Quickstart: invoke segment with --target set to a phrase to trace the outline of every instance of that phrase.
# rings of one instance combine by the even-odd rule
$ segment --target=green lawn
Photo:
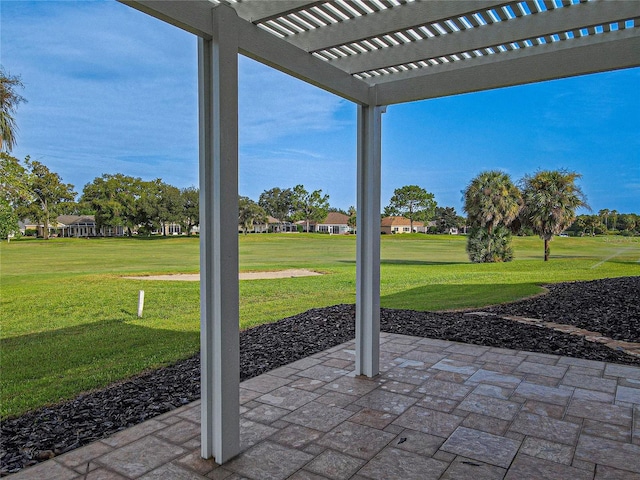
[[[20,240],[0,245],[1,329],[1,417],[13,416],[144,371],[193,355],[199,349],[199,287],[197,282],[146,281],[127,279],[127,275],[198,272],[199,248],[198,238],[174,237],[170,238]],[[541,292],[539,284],[640,274],[640,239],[617,237],[579,238],[556,238],[551,244],[551,262],[542,262],[542,241],[536,238],[514,238],[515,261],[505,264],[470,264],[465,254],[465,237],[417,235],[382,236],[381,301],[383,307],[429,310],[468,308],[509,301]],[[323,276],[240,282],[241,329],[276,320],[311,308],[355,301],[355,236],[285,234],[281,235],[252,235],[240,237],[240,269],[246,271],[307,268],[327,273]],[[145,289],[144,319],[137,319],[138,290]]]

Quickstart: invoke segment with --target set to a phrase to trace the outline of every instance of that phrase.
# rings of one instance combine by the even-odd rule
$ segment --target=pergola
[[[238,53],[251,58],[358,104],[357,164],[356,374],[373,377],[379,370],[380,240],[381,114],[388,105],[625,68],[640,66],[640,0],[339,0],[327,1],[289,0],[119,0],[124,3],[198,36],[200,177],[201,292],[202,456],[222,464],[239,453],[239,315],[237,211],[238,207]]]

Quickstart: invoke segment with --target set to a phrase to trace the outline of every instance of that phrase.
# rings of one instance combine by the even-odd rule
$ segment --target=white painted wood
[[[392,8],[378,12],[374,14],[330,25],[320,29],[316,29],[301,33],[290,39],[291,42],[307,51],[315,51],[334,46],[347,44],[373,36],[393,32],[423,24],[459,16],[471,11],[475,11],[483,7],[488,8],[505,3],[504,0],[493,0],[480,3],[476,0],[424,0],[406,4],[399,8]]]
[[[606,38],[599,36],[581,38],[539,46],[521,51],[496,54],[503,59],[498,63],[487,56],[470,62],[463,61],[430,67],[425,69],[433,73],[413,77],[400,75],[398,79],[387,82],[381,82],[376,85],[377,103],[387,105],[518,85],[599,72],[640,66],[640,35],[631,29],[608,33]]]
[[[591,25],[609,23],[630,18],[640,15],[640,2],[619,2],[614,9],[604,1],[577,4],[564,8],[542,12],[532,15],[455,33],[423,40],[353,56],[336,59],[328,63],[350,73],[355,73],[449,55],[528,39],[533,39],[547,35],[569,31]],[[488,57],[497,63],[502,60],[498,54]]]
[[[290,44],[245,20],[237,18],[234,24],[236,29],[235,34],[239,42],[238,49],[241,54],[349,100],[361,104],[367,104],[369,87],[366,83]],[[214,34],[210,11],[215,6],[206,0],[198,1],[163,0],[119,0],[123,3],[206,39],[211,39]]]
[[[357,231],[356,276],[356,374],[372,377],[379,373],[380,300],[380,200],[381,178],[381,115],[384,107],[358,106],[358,149],[357,172]]]
[[[240,19],[238,26],[239,49],[241,53],[246,56],[346,99],[363,105],[368,102],[369,86],[364,82],[337,68],[329,63],[317,58],[258,27]]]
[[[237,216],[238,208],[238,87],[236,14],[231,8],[220,6],[213,10],[214,34],[212,40],[199,39],[198,48],[199,68],[200,182],[200,257],[201,279],[201,399],[202,406],[201,435],[201,453],[204,458],[214,457],[217,463],[222,464],[239,453],[239,309]]]
[[[119,2],[194,34],[202,38],[208,39],[212,39],[212,16],[210,12],[215,5],[205,0],[184,2],[184,0],[118,0]]]
[[[413,20],[416,24],[453,18],[473,10],[484,11],[506,2],[494,0],[422,0],[283,38],[279,38],[243,19],[236,20],[239,53],[361,105],[368,105],[369,86],[379,89],[376,105],[393,104],[617,69],[640,66],[640,56],[635,39],[640,36],[640,27],[609,33],[608,22],[613,18],[640,18],[640,1],[597,0],[524,16],[515,8],[518,18],[408,44],[325,62],[304,50],[340,44],[351,39],[360,39],[407,27]],[[366,80],[355,79],[349,74],[377,66],[397,65],[422,56],[472,50],[472,47],[488,43],[503,43],[524,36],[532,38],[581,24],[588,26],[603,25],[606,33],[504,53],[391,75],[376,76]],[[213,36],[212,17],[206,13],[215,5],[207,0],[119,0],[124,3],[207,39]],[[247,18],[261,18],[266,15],[282,13],[299,3],[295,0],[280,3],[275,0],[228,3],[229,7],[237,8]],[[306,0],[300,0],[299,5],[307,5]],[[498,15],[505,18],[504,13],[497,9]]]
[[[289,11],[303,8],[317,3],[317,0],[279,0],[275,1],[255,0],[243,0],[242,2],[234,4],[233,8],[237,10],[238,16],[250,22],[255,22],[279,16]]]

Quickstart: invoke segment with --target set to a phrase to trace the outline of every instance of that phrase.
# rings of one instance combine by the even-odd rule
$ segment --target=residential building
[[[382,217],[381,224],[381,234],[394,234],[411,233],[411,221],[405,217],[397,216]],[[414,221],[413,224],[413,233],[426,233],[428,225],[426,227],[424,222]]]
[[[319,223],[311,223],[309,228],[311,232],[335,234],[346,234],[350,233],[351,229],[348,223],[350,217],[345,214],[337,212],[329,212],[325,220]]]

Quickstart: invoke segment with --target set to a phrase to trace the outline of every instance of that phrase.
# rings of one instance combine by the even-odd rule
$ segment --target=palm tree
[[[563,170],[559,171],[539,171],[533,176],[525,176],[522,181],[522,188],[524,203],[522,214],[523,222],[532,228],[544,241],[544,261],[548,261],[549,255],[549,242],[555,234],[559,234],[573,223],[576,218],[575,210],[580,207],[590,208],[586,202],[586,198],[580,187],[575,184],[576,179],[582,178],[580,174]]]
[[[18,104],[26,101],[23,97],[16,93],[15,88],[23,86],[19,76],[12,76],[6,73],[4,69],[0,68],[0,150],[11,152],[15,144],[16,139],[15,136],[17,128],[14,117]]]
[[[469,222],[472,227],[471,233],[467,240],[467,251],[472,262],[485,262],[510,261],[513,257],[511,247],[511,234],[507,228],[518,218],[522,203],[520,192],[511,180],[508,174],[498,171],[484,171],[474,178],[463,192],[464,208],[468,215]]]
[[[477,227],[473,228],[468,238],[466,249],[471,261],[477,263],[510,262],[513,258],[513,250],[511,246],[511,233],[508,228],[500,225],[495,228],[490,234],[486,228]]]
[[[463,209],[467,213],[472,226],[487,228],[489,235],[495,226],[500,225],[507,227],[517,218],[522,205],[520,192],[511,180],[508,174],[498,171],[486,171],[481,173],[471,181],[464,191],[464,204]]]
[[[610,214],[613,218],[612,226],[612,230],[617,230],[617,223],[618,215],[618,211],[614,209],[614,210],[611,211]]]
[[[603,219],[606,230],[608,230],[608,219],[610,212],[608,209],[603,209],[598,212],[598,215]]]

